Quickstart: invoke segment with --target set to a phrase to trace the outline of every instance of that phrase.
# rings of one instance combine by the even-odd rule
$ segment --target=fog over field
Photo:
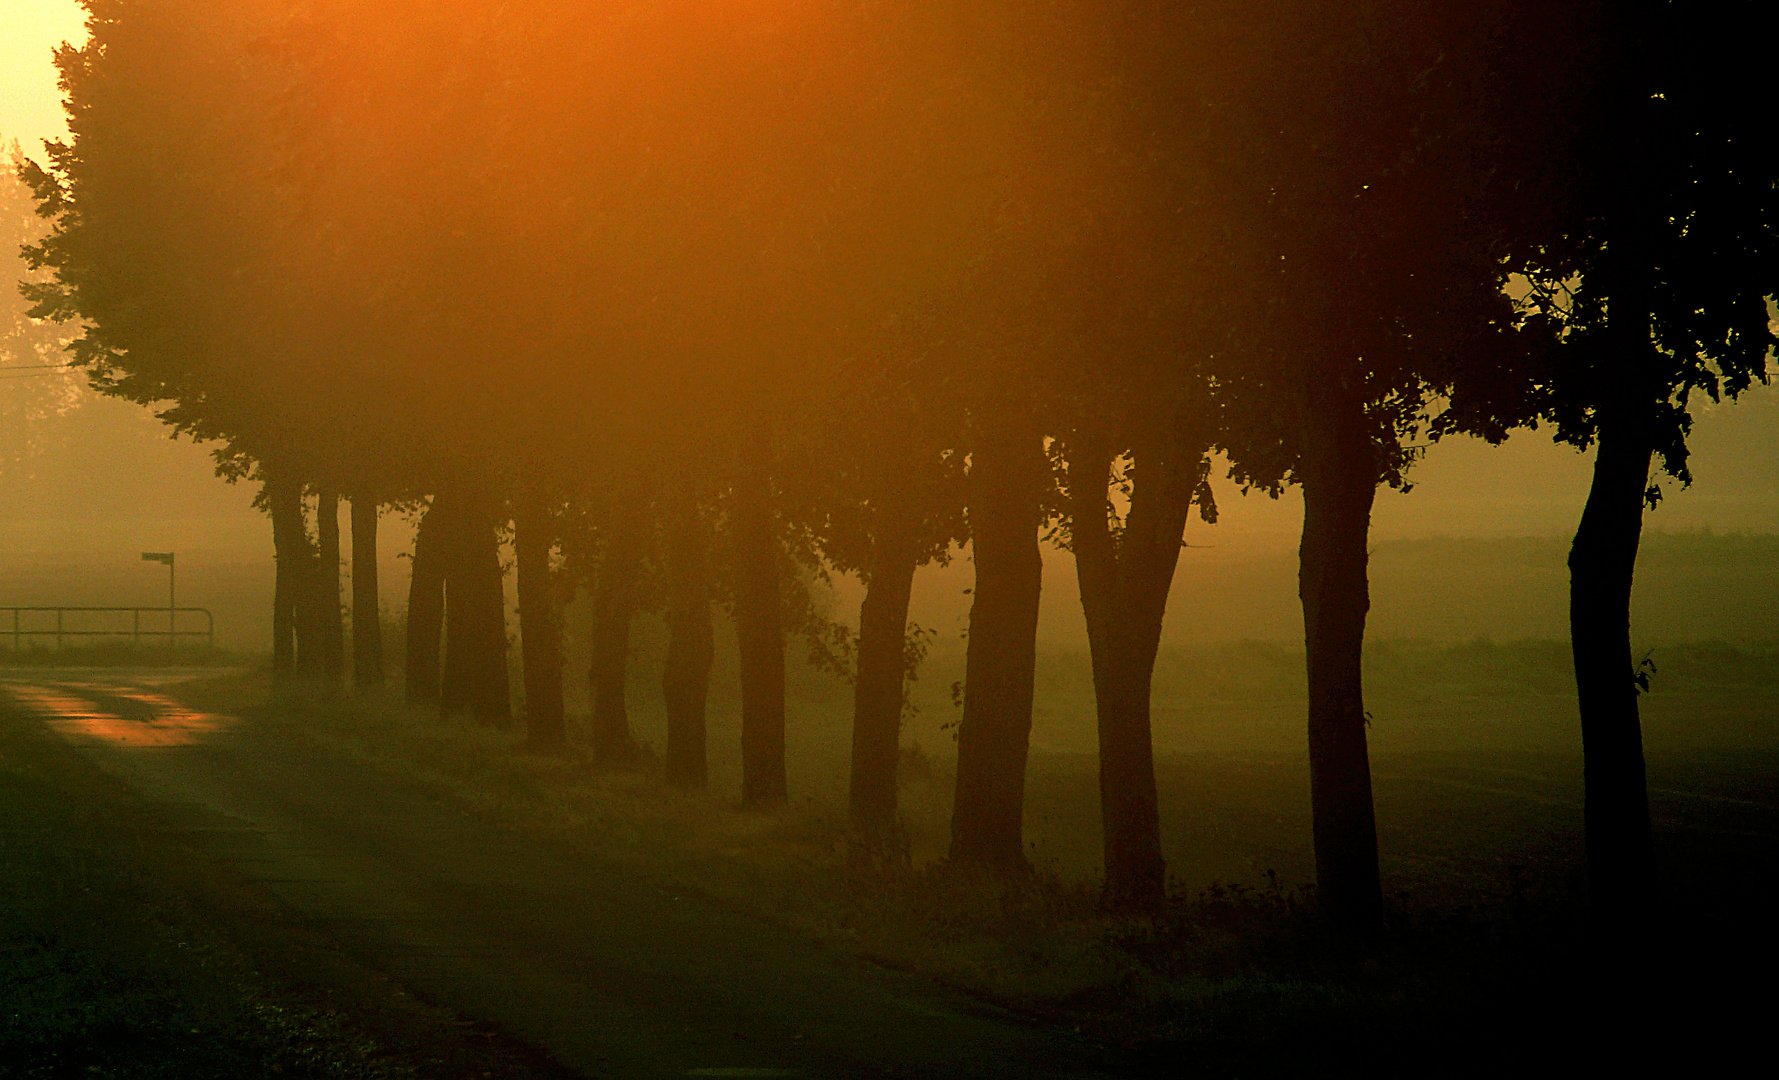
[[[268,518],[251,506],[253,487],[219,481],[205,449],[174,439],[141,408],[77,389],[72,410],[0,432],[0,595],[7,604],[158,604],[164,602],[164,575],[137,555],[142,550],[178,549],[182,601],[217,612],[219,645],[255,653],[269,648],[272,548]],[[1375,514],[1371,635],[1382,640],[1559,639],[1567,635],[1566,545],[1585,496],[1590,456],[1552,444],[1539,432],[1521,432],[1497,449],[1467,438],[1434,444],[1411,473],[1412,493],[1381,492]],[[1702,409],[1693,440],[1695,484],[1686,490],[1668,482],[1640,563],[1635,630],[1640,639],[1770,641],[1779,636],[1774,555],[1762,538],[1779,535],[1779,391],[1761,390],[1736,405]],[[1214,477],[1220,523],[1190,522],[1168,610],[1164,642],[1183,645],[1244,640],[1288,641],[1301,636],[1295,560],[1302,505],[1294,488],[1275,500]],[[967,553],[946,567],[924,566],[916,575],[911,620],[955,637],[967,620],[971,572]],[[1069,554],[1047,547],[1040,637],[1055,649],[1084,649],[1086,641]],[[381,550],[380,584],[386,618],[398,619],[405,606],[412,521],[391,514]],[[831,617],[857,620],[857,588],[839,579]]]

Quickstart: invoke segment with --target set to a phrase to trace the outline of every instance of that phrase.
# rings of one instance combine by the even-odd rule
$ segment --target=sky
[[[202,589],[204,559],[215,567],[217,584],[253,579],[254,589],[269,588],[271,542],[264,516],[250,507],[252,491],[216,480],[207,450],[171,440],[143,409],[90,396],[52,451],[27,475],[0,476],[0,603],[76,601],[37,595],[45,588],[67,591],[78,576],[82,602],[157,587],[136,559],[140,550],[181,548],[191,553],[194,589]],[[1586,494],[1591,457],[1551,443],[1546,434],[1519,433],[1498,449],[1467,439],[1432,446],[1412,473],[1413,493],[1380,492],[1374,519],[1374,541],[1381,543],[1439,537],[1561,536],[1572,532]],[[1693,489],[1675,490],[1647,524],[1652,530],[1779,532],[1779,391],[1761,390],[1738,405],[1697,409]],[[58,43],[83,37],[83,10],[72,0],[0,0],[0,138],[20,140],[27,153],[40,154],[41,140],[66,135],[50,53]],[[1223,521],[1214,529],[1194,524],[1187,542],[1220,548],[1231,557],[1247,551],[1278,558],[1295,549],[1302,507],[1292,492],[1280,500],[1239,495],[1225,480],[1217,489]],[[391,565],[385,580],[388,601],[399,606],[405,566]],[[398,526],[390,539],[406,538]]]
[[[8,142],[17,138],[29,154],[36,152],[45,138],[61,138],[67,133],[50,52],[63,41],[84,41],[84,10],[73,0],[0,0],[0,133]]]

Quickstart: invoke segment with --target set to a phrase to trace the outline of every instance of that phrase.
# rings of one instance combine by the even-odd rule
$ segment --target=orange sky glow
[[[85,40],[85,12],[75,0],[6,0],[0,7],[0,138],[19,141],[28,154],[36,152],[43,139],[64,137],[66,130],[51,52],[61,42]]]

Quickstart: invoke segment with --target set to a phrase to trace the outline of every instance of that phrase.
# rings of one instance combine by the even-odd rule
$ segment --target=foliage
[[[1098,0],[733,3],[676,0],[612,9],[568,0],[506,5],[477,0],[90,0],[91,40],[59,54],[74,136],[21,169],[50,231],[25,240],[27,316],[9,321],[7,355],[43,354],[50,320],[77,331],[70,352],[98,390],[149,406],[178,433],[215,444],[219,470],[413,506],[444,491],[474,491],[495,518],[526,499],[582,577],[604,577],[617,619],[665,594],[731,600],[750,642],[800,629],[818,664],[853,670],[857,645],[810,588],[838,571],[872,584],[949,557],[992,517],[1024,530],[1027,518],[1076,551],[1096,638],[1124,658],[1095,665],[1103,701],[1121,695],[1122,765],[1108,772],[1110,794],[1137,792],[1153,834],[1147,673],[1189,508],[1214,521],[1213,449],[1245,490],[1306,489],[1302,590],[1318,769],[1317,792],[1343,792],[1357,882],[1372,833],[1361,670],[1370,510],[1379,485],[1408,488],[1420,437],[1544,424],[1579,447],[1625,417],[1682,482],[1693,395],[1733,397],[1766,378],[1779,280],[1779,151],[1735,104],[1765,100],[1760,36],[1745,32],[1752,6],[1372,3]],[[1044,445],[1053,454],[1048,485],[1009,472],[1004,506],[970,505],[969,474],[998,448]],[[1030,641],[1000,643],[980,632],[981,688],[1029,680]],[[876,622],[868,655],[912,669],[925,645],[901,615]],[[698,531],[697,560],[669,558],[674,529]],[[782,698],[782,670],[749,684]],[[18,228],[16,184],[0,210]],[[779,640],[749,654],[780,664]]]
[[[1767,365],[1779,340],[1769,307],[1779,279],[1779,156],[1748,113],[1726,104],[1760,94],[1758,45],[1741,28],[1747,5],[1719,3],[1700,6],[1634,5],[1583,25],[1609,47],[1596,50],[1549,93],[1557,130],[1541,130],[1521,163],[1545,200],[1507,262],[1521,290],[1515,318],[1550,343],[1478,397],[1456,397],[1434,431],[1475,431],[1497,439],[1513,424],[1548,422],[1556,439],[1585,449],[1595,441],[1604,415],[1634,415],[1666,473],[1690,483],[1686,445],[1694,394],[1731,399],[1767,377]]]

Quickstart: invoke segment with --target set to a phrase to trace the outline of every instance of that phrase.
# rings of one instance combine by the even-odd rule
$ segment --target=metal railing
[[[21,651],[26,638],[54,637],[57,649],[62,648],[65,638],[108,637],[127,637],[138,646],[143,637],[164,640],[170,648],[181,638],[203,638],[210,649],[214,650],[214,617],[210,609],[195,607],[26,606],[7,607],[0,606],[0,634],[6,634],[5,614],[10,612],[10,633],[14,652]],[[130,626],[126,629],[121,627],[93,629],[67,625],[67,615],[94,613],[130,614]],[[207,621],[203,630],[178,628],[178,617],[182,614],[201,614]],[[22,616],[26,614],[54,613],[54,627],[26,626]],[[142,617],[144,612],[160,618],[151,618],[149,627],[144,629]],[[154,624],[165,621],[165,629],[156,628]]]

